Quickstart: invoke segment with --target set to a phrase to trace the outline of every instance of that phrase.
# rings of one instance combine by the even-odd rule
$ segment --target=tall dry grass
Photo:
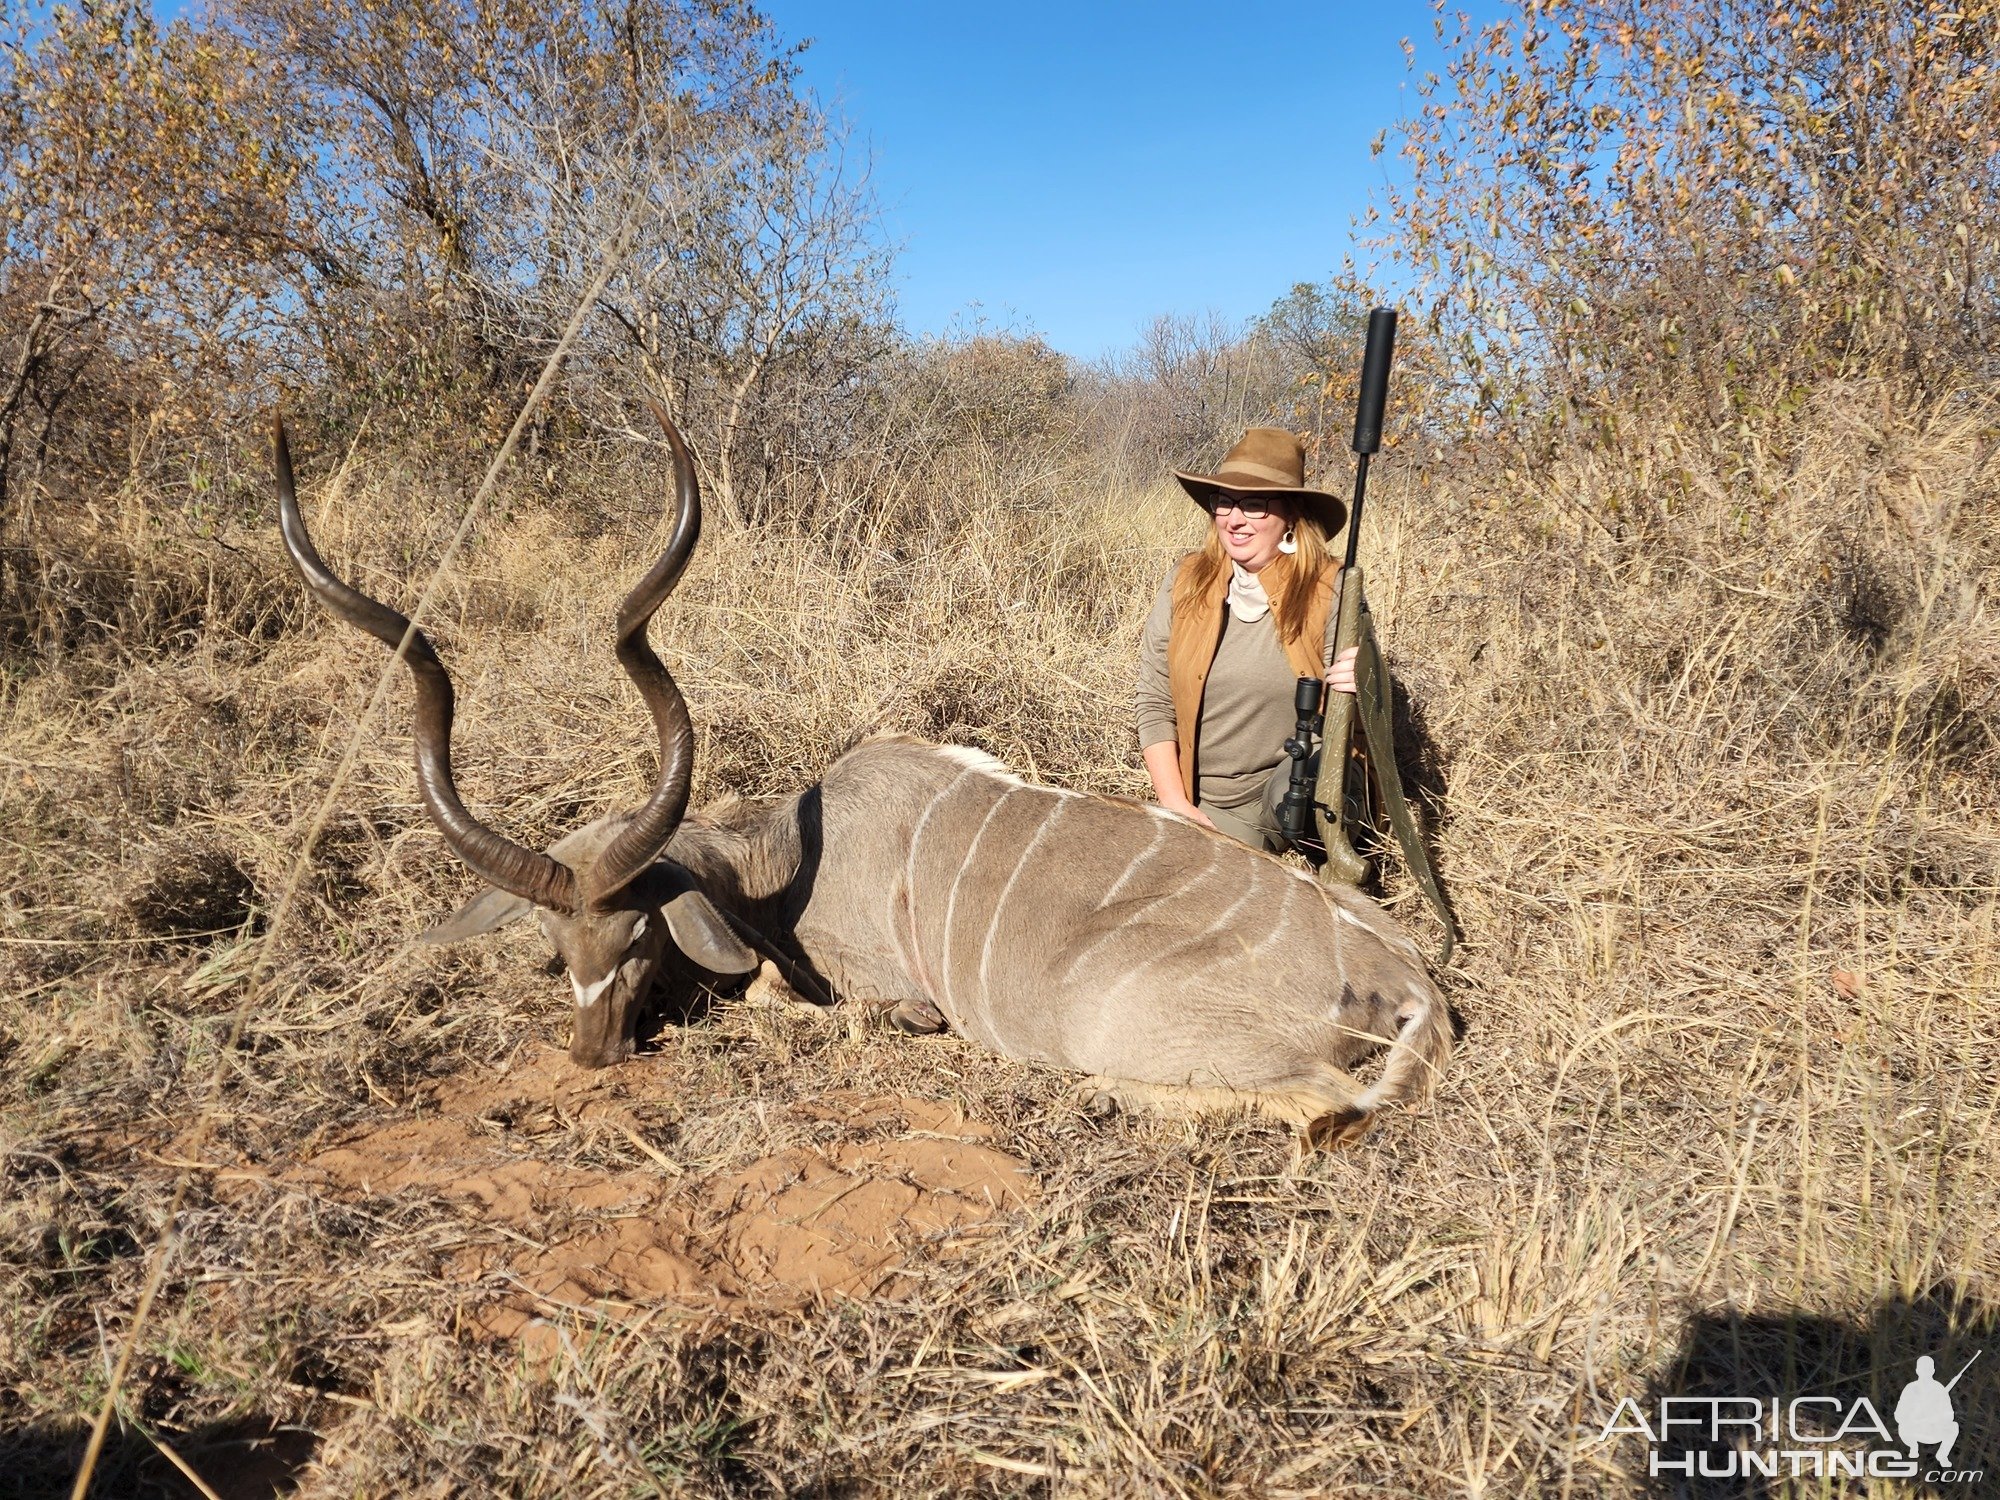
[[[1666,424],[1628,438],[1628,463],[1577,455],[1530,476],[1465,458],[1383,460],[1369,507],[1369,584],[1410,709],[1406,748],[1465,937],[1447,987],[1464,1041],[1433,1108],[1393,1119],[1356,1152],[1300,1162],[1275,1126],[1086,1116],[1059,1074],[821,1014],[732,1002],[659,1040],[688,1086],[649,1117],[689,1160],[720,1168],[772,1148],[764,1106],[846,1088],[954,1099],[1040,1176],[1039,1200],[961,1257],[920,1262],[916,1295],[571,1335],[552,1367],[457,1331],[462,1292],[437,1279],[453,1212],[424,1200],[342,1204],[294,1190],[245,1197],[202,1175],[100,1493],[168,1487],[155,1448],[276,1433],[268,1474],[300,1494],[1626,1494],[1648,1486],[1641,1447],[1596,1436],[1623,1396],[1869,1391],[1885,1409],[1921,1351],[1950,1368],[1993,1340],[2000,1178],[1989,1143],[1996,1092],[1996,549],[1994,393],[1964,392],[1909,420],[1863,385],[1823,388],[1777,459],[1734,459]],[[356,725],[382,653],[308,613],[265,531],[177,536],[132,505],[78,518],[61,555],[16,553],[0,764],[0,1072],[7,1195],[0,1210],[0,1493],[44,1493],[65,1480],[131,1305],[190,1118],[273,899],[351,734],[362,748],[225,1088],[213,1160],[280,1164],[412,1098],[419,1083],[566,1033],[567,997],[524,932],[438,953],[408,939],[470,888],[416,808],[398,694],[386,725]],[[1141,612],[1198,518],[1173,491],[1121,487],[1079,449],[998,445],[829,482],[816,530],[711,536],[657,627],[701,726],[696,796],[796,789],[865,729],[899,727],[982,745],[1044,781],[1140,792],[1127,688]],[[506,497],[447,584],[435,631],[461,686],[460,775],[474,805],[518,837],[546,840],[647,786],[649,733],[605,646],[613,603],[661,538],[660,476],[628,464]],[[308,494],[327,558],[379,595],[410,599],[456,519],[454,491],[363,457],[339,494]],[[2000,1470],[2000,1360],[1982,1359],[1959,1390],[1962,1454]],[[575,1121],[557,1144],[585,1165],[632,1157]],[[1436,930],[1395,871],[1383,896],[1425,937]]]

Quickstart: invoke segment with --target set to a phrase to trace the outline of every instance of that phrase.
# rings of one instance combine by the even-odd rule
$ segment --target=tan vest
[[[1186,796],[1193,801],[1198,777],[1195,755],[1201,705],[1208,676],[1222,634],[1232,571],[1222,568],[1205,599],[1188,608],[1182,592],[1197,553],[1188,555],[1177,569],[1167,652],[1169,686],[1175,717],[1181,779]],[[1302,630],[1296,639],[1281,644],[1288,660],[1300,676],[1322,677],[1326,631],[1341,569],[1330,565],[1313,584],[1313,595]],[[1261,575],[1275,617],[1279,613],[1284,595],[1279,575],[1268,567]]]

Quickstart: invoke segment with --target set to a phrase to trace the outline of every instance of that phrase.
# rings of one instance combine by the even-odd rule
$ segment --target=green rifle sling
[[[1438,962],[1441,967],[1448,962],[1455,947],[1453,923],[1410,805],[1405,798],[1394,750],[1393,727],[1393,687],[1385,665],[1364,594],[1360,604],[1359,635],[1360,652],[1356,665],[1358,716],[1369,763],[1397,841],[1410,871],[1443,925],[1444,936]]]

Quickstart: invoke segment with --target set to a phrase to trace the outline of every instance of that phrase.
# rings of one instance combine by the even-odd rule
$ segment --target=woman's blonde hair
[[[1298,640],[1305,627],[1313,592],[1311,585],[1335,566],[1329,539],[1317,520],[1302,513],[1288,518],[1297,551],[1280,554],[1262,571],[1274,600],[1273,621],[1280,641],[1288,646]],[[1217,582],[1229,569],[1231,563],[1212,524],[1202,547],[1177,578],[1172,605],[1176,614],[1190,614],[1199,609]],[[1290,509],[1288,503],[1281,500],[1273,509]]]

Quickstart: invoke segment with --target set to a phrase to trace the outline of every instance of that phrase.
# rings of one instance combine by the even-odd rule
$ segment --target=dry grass
[[[2000,1470],[2000,1363],[1994,1343],[2000,1176],[1989,1142],[2000,1069],[2000,877],[1995,406],[1969,396],[1895,427],[1864,390],[1833,390],[1801,419],[1791,459],[1734,463],[1671,433],[1536,477],[1384,461],[1370,514],[1371,592],[1412,700],[1412,769],[1441,793],[1437,850],[1467,938],[1447,982],[1465,1037],[1436,1105],[1389,1121],[1359,1151],[1300,1163],[1274,1126],[1086,1118],[1057,1074],[812,1013],[735,1000],[661,1038],[678,1092],[632,1105],[641,1129],[694,1181],[801,1139],[786,1107],[845,1090],[951,1100],[1035,1172],[1039,1197],[955,1254],[919,1257],[888,1295],[599,1325],[569,1318],[552,1363],[466,1331],[482,1292],[440,1279],[444,1250],[473,1232],[459,1207],[416,1194],[351,1201],[202,1172],[98,1493],[177,1492],[155,1438],[233,1493],[324,1495],[1628,1493],[1646,1486],[1644,1449],[1596,1438],[1617,1399],[1674,1393],[1895,1392],[1915,1354],[1989,1352],[1957,1393],[1967,1458]],[[6,1197],[0,1208],[0,1495],[66,1484],[171,1189],[176,1160],[268,911],[382,663],[378,649],[306,617],[269,535],[245,528],[224,552],[121,511],[9,566],[14,639],[0,742],[0,1065]],[[995,456],[952,489],[878,474],[816,536],[711,537],[661,625],[702,729],[697,795],[795,789],[869,726],[978,742],[1043,780],[1137,792],[1126,684],[1139,618],[1191,519],[1174,495],[1115,491],[1082,461],[1012,466]],[[423,1084],[566,1035],[566,994],[521,932],[434,954],[407,939],[469,888],[417,811],[401,724],[369,733],[226,1084],[208,1163],[281,1167],[421,1096]],[[648,734],[604,644],[612,602],[656,538],[658,497],[629,472],[496,513],[448,589],[438,635],[461,683],[460,764],[473,802],[515,833],[545,840],[644,788]],[[407,599],[453,519],[444,494],[369,466],[316,523],[328,558],[378,591]],[[573,1119],[538,1148],[579,1167],[642,1167],[636,1150]],[[1394,876],[1388,896],[1427,938],[1429,918]]]

